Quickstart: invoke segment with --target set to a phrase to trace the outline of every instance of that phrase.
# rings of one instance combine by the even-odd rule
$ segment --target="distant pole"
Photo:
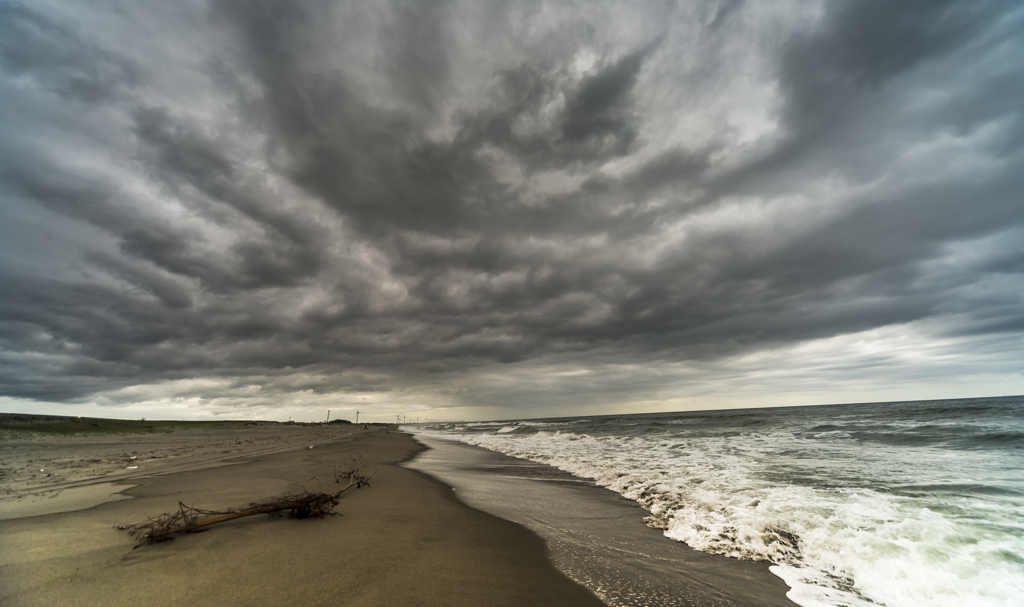
[[[328,410],[327,417],[327,423],[330,423],[330,410]]]
[[[357,426],[359,422],[358,420],[359,416],[359,412],[360,411],[356,410],[356,422]]]

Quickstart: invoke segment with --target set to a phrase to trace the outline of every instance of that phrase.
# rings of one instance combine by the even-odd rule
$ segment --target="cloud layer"
[[[858,382],[882,393],[941,397],[922,388],[941,380],[977,389],[978,379],[1020,389],[1024,325],[1024,14],[1014,2],[568,2],[221,0],[167,4],[15,2],[0,0],[0,395],[31,403],[179,403],[217,413],[367,402],[382,414],[398,409],[486,416],[711,404],[756,404],[814,383],[815,397],[836,400]]]

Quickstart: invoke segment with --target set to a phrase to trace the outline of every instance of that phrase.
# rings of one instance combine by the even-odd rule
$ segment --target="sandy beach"
[[[0,446],[0,604],[12,606],[223,605],[602,605],[600,600],[551,566],[543,540],[523,527],[469,507],[455,499],[452,489],[424,474],[398,465],[422,449],[409,435],[382,427],[272,425],[243,429],[210,429],[159,434],[40,438],[5,437]],[[211,526],[207,531],[180,535],[170,542],[140,545],[116,526],[177,509],[178,502],[211,510],[237,509],[301,491],[334,491],[338,487],[332,471],[356,456],[376,470],[370,486],[345,492],[334,510],[339,516],[302,520],[260,515]]]

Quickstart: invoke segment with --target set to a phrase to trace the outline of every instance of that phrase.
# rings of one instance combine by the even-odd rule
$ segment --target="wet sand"
[[[642,523],[648,512],[620,495],[545,464],[514,458],[467,444],[423,436],[416,437],[431,448],[418,454],[405,465],[428,473],[456,489],[456,495],[467,504],[529,528],[544,538],[557,568],[598,595],[611,607],[797,607],[787,598],[788,586],[779,578],[771,574],[767,563],[740,560],[694,550],[682,543],[665,538],[662,531]]]
[[[162,435],[103,436],[39,440],[2,439],[0,449],[0,604],[11,606],[229,605],[509,605],[601,606],[601,600],[554,569],[542,539],[523,527],[467,506],[456,499],[451,488],[422,473],[398,466],[422,448],[408,435],[380,428],[274,426],[234,431],[191,431]],[[214,510],[242,507],[303,490],[337,490],[332,471],[356,455],[377,468],[370,487],[345,492],[334,511],[342,516],[305,520],[257,516],[228,522],[160,544],[138,546],[132,537],[113,526],[176,509],[178,502]]]

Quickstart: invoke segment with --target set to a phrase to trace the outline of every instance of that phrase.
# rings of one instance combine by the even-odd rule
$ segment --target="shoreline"
[[[0,603],[17,607],[52,605],[322,605],[471,605],[573,605],[599,607],[603,602],[554,568],[543,540],[525,527],[462,504],[448,486],[426,474],[398,465],[425,449],[412,435],[378,426],[366,431],[359,427],[196,432],[188,435],[135,435],[0,442],[0,469],[13,470],[10,454],[32,442],[32,466],[45,456],[53,463],[99,460],[106,466],[135,450],[139,468],[86,477],[87,465],[81,478],[64,482],[67,489],[118,480],[122,499],[55,513],[0,519]],[[208,509],[239,508],[303,488],[331,490],[333,465],[342,466],[355,454],[377,469],[370,486],[344,493],[334,511],[341,516],[304,520],[255,516],[210,527],[208,531],[181,535],[167,543],[136,546],[133,538],[112,526],[176,509],[178,501]],[[91,457],[101,442],[114,458]],[[0,517],[4,503],[19,499],[8,494],[0,500]],[[58,501],[60,483],[50,483]]]
[[[643,520],[649,513],[637,503],[596,484],[547,465],[510,456],[465,443],[426,436],[413,435],[429,447],[404,465],[423,471],[455,488],[459,499],[473,507],[517,523],[542,536],[549,548],[552,562],[563,574],[587,587],[611,607],[694,607],[706,605],[730,605],[736,607],[797,607],[788,595],[791,589],[781,578],[771,573],[769,563],[737,559],[695,550],[680,542],[665,537],[663,531],[646,525]]]

